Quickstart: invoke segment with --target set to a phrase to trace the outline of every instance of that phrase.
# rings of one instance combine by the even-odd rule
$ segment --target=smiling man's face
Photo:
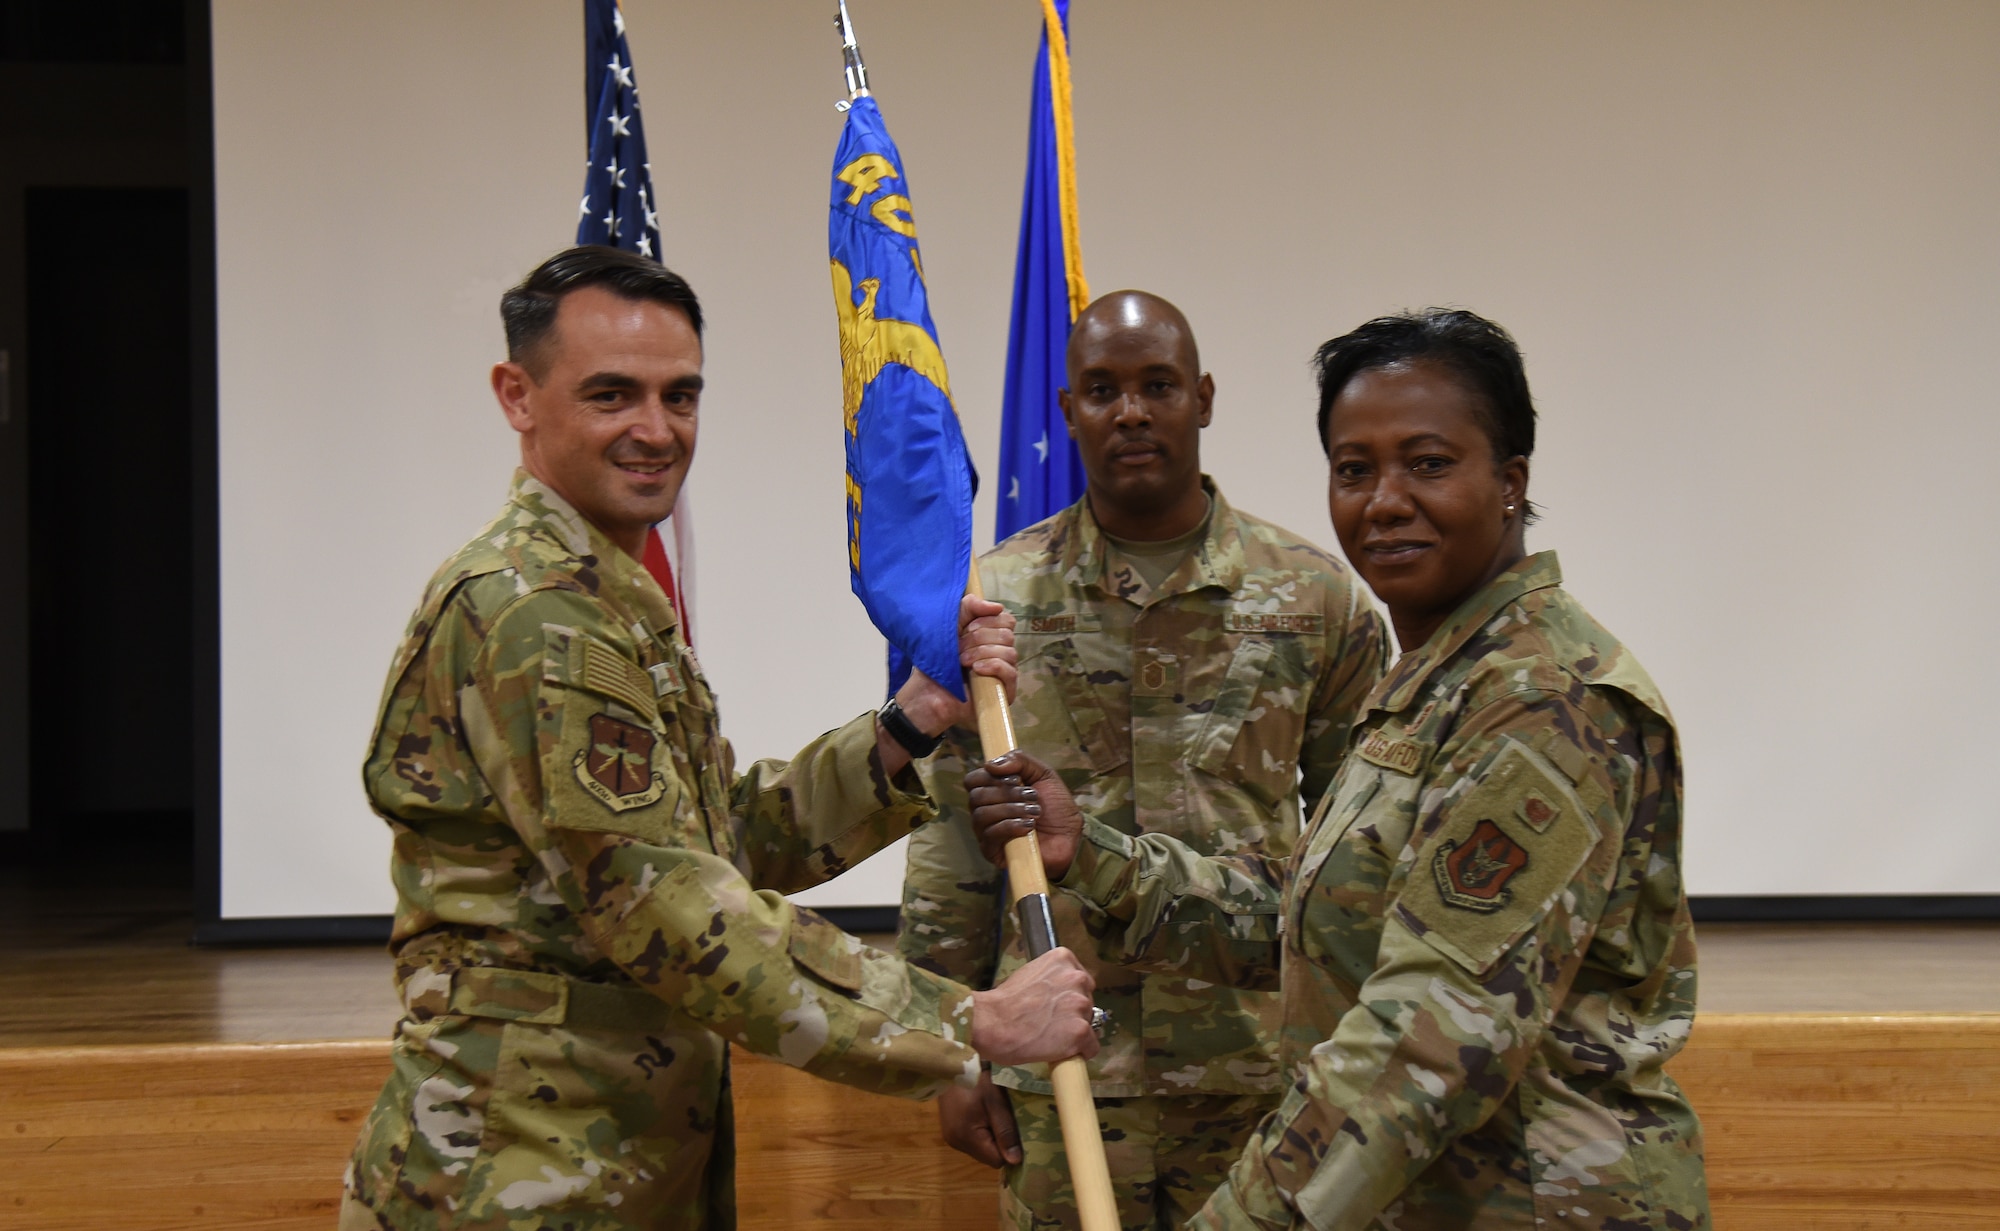
[[[687,316],[677,309],[647,300],[628,299],[601,287],[587,287],[568,293],[558,305],[553,331],[526,361],[496,364],[492,385],[509,422],[521,435],[523,465],[530,474],[556,491],[608,537],[635,558],[642,557],[646,531],[672,511],[694,455],[702,380],[702,346]]]

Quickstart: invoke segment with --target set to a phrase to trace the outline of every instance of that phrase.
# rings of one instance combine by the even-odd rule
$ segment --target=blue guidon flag
[[[585,194],[581,200],[576,242],[624,249],[654,260],[661,260],[656,197],[653,191],[635,77],[623,17],[615,0],[585,0],[586,105],[590,123]]]
[[[839,327],[846,454],[847,546],[852,588],[891,647],[891,688],[897,685],[899,655],[962,699],[965,695],[958,654],[957,613],[971,567],[972,499],[976,480],[949,390],[947,373],[928,306],[907,179],[873,97],[862,96],[849,108],[833,167],[829,225],[830,266]]]

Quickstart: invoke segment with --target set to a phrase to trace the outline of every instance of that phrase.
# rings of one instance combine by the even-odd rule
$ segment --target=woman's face
[[[1478,417],[1478,396],[1444,367],[1417,361],[1362,371],[1350,380],[1331,406],[1328,427],[1330,514],[1347,559],[1388,608],[1404,651],[1421,645],[1463,600],[1524,555],[1521,520],[1529,465],[1519,456],[1498,464]]]

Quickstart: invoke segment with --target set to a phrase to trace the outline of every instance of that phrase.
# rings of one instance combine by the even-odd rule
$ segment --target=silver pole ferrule
[[[866,70],[847,10],[845,0],[838,0],[836,19],[836,29],[842,41],[844,74],[850,102],[870,95]]]

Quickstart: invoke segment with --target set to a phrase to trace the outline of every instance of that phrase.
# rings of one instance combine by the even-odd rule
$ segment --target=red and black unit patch
[[[589,719],[589,744],[572,759],[577,779],[586,792],[616,812],[650,805],[663,795],[665,788],[664,776],[653,768],[659,737],[645,727],[600,712]]]
[[[1483,913],[1497,912],[1512,900],[1508,882],[1528,865],[1529,854],[1490,819],[1481,819],[1463,842],[1449,841],[1442,843],[1432,863],[1440,895],[1448,905]]]

